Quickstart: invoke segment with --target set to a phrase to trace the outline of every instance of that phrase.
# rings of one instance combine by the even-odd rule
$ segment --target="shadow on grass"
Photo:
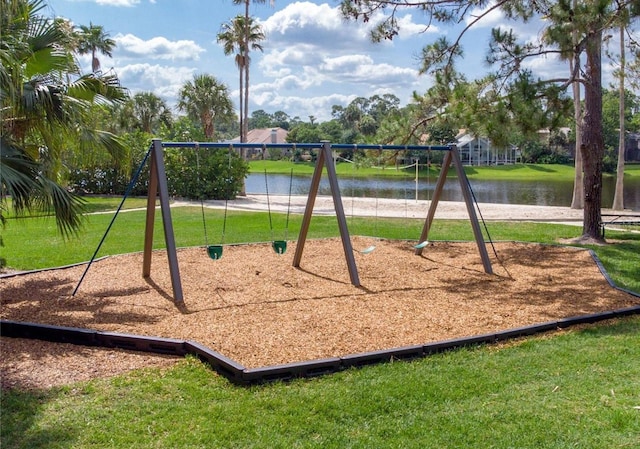
[[[583,246],[594,251],[604,266],[608,273],[615,273],[615,282],[618,287],[625,288],[640,294],[640,253],[638,250],[638,242],[640,242],[640,234],[618,234],[609,238],[609,244],[600,246],[588,245]]]
[[[52,426],[43,427],[34,425],[39,421],[47,402],[56,401],[57,390],[41,391],[27,391],[11,390],[2,392],[2,426],[0,426],[0,446],[4,448],[66,447],[71,447],[74,441],[73,433],[64,428]]]
[[[527,165],[526,167],[534,171],[536,171],[548,173],[553,173],[557,171],[546,167],[544,167],[540,165]]]
[[[580,334],[585,336],[596,337],[616,336],[623,335],[640,335],[640,319],[635,317],[611,320],[606,321],[601,324],[596,326],[590,325],[579,331]]]

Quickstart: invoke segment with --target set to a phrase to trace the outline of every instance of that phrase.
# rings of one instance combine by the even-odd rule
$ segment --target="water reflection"
[[[488,181],[471,180],[471,187],[478,202],[491,203],[535,205],[548,206],[570,206],[572,197],[573,183],[569,181],[549,181],[539,182],[506,180],[500,181]],[[338,178],[342,195],[347,196],[407,199],[415,199],[417,194],[419,200],[427,200],[431,198],[437,177],[419,179],[417,189],[413,177],[401,179],[388,177],[374,178]],[[270,194],[289,194],[290,182],[292,195],[308,195],[311,176],[295,176],[291,180],[289,175],[280,175],[272,174],[267,176],[268,188]],[[640,179],[625,180],[624,202],[627,209],[640,210]],[[457,178],[449,178],[445,184],[441,200],[446,201],[464,201]],[[265,194],[266,188],[264,174],[250,174],[246,181],[246,191],[250,193]],[[603,184],[603,207],[611,207],[615,185],[615,178],[605,178]],[[330,195],[329,182],[324,176],[319,187],[320,195]]]

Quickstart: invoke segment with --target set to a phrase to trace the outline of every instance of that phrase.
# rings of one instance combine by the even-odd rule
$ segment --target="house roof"
[[[465,145],[475,140],[475,137],[470,134],[465,134],[463,135],[459,135],[457,138],[457,145],[460,146]]]
[[[287,130],[277,127],[279,128],[267,128],[253,129],[248,131],[247,138],[247,143],[257,143],[261,144],[278,143],[286,143],[286,139],[288,134]],[[239,136],[231,140],[231,142],[240,142],[240,138]],[[275,142],[273,141],[275,136]]]

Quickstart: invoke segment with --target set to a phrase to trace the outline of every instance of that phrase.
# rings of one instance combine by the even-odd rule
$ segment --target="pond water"
[[[472,190],[478,202],[487,203],[515,204],[549,206],[562,206],[569,207],[571,203],[573,185],[572,181],[551,181],[537,182],[512,180],[492,181],[470,180]],[[366,178],[339,178],[339,186],[343,196],[415,199],[417,190],[418,199],[427,200],[432,197],[436,180],[435,176],[429,179],[419,179],[417,188],[413,178],[402,179],[385,177],[381,178],[372,177]],[[308,195],[311,176],[295,176],[271,174],[267,176],[268,190],[270,194],[288,195],[291,180],[291,191],[293,195]],[[625,180],[624,200],[625,208],[640,211],[640,179]],[[464,201],[457,178],[449,178],[445,184],[441,200],[446,201]],[[246,193],[265,194],[266,188],[264,174],[250,174],[246,180]],[[608,208],[612,205],[616,178],[604,178],[603,189],[603,207]],[[331,195],[328,180],[324,175],[320,185],[319,195]]]

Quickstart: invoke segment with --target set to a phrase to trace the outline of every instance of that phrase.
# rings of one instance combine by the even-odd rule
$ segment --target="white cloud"
[[[117,44],[117,52],[118,56],[132,58],[144,57],[152,59],[173,60],[198,60],[200,56],[205,50],[193,41],[189,40],[170,41],[162,36],[152,38],[148,40],[144,40],[132,34],[118,34],[114,38]]]
[[[380,64],[374,62],[368,55],[350,55],[325,59],[319,67],[319,72],[337,82],[344,82],[365,84],[371,87],[381,87],[402,86],[407,87],[413,84],[418,75],[417,70],[403,67],[399,67],[384,63]]]
[[[498,8],[492,10],[495,6],[495,2],[494,1],[487,3],[484,8],[474,8],[465,19],[465,24],[468,25],[477,20],[479,21],[473,25],[475,27],[493,28],[500,25],[507,20],[506,19],[503,12]],[[479,20],[477,19],[482,16],[484,16]]]
[[[346,105],[357,97],[357,95],[333,94],[321,96],[281,96],[264,94],[253,100],[262,109],[273,111],[281,110],[286,112],[293,117],[298,116],[303,120],[307,120],[308,116],[313,115],[321,121],[325,121],[330,119],[330,112],[333,105],[339,104]]]
[[[303,117],[310,114],[323,119],[330,119],[331,106],[338,104],[345,105],[358,96],[370,96],[380,92],[409,96],[407,90],[418,86],[418,73],[414,66],[417,62],[409,57],[409,44],[396,44],[397,41],[375,44],[370,41],[370,30],[374,23],[345,22],[337,7],[307,2],[296,2],[275,13],[262,22],[267,38],[264,44],[265,52],[254,66],[259,72],[260,83],[251,85],[251,101],[260,108],[293,111]],[[400,41],[410,37],[418,37],[426,28],[426,24],[415,23],[411,14],[399,17],[403,30]],[[402,45],[395,54],[384,53],[392,48],[396,45]],[[415,39],[412,45],[418,45]]]
[[[197,69],[189,67],[179,67],[171,66],[153,65],[146,63],[133,64],[116,67],[116,72],[123,85],[128,87],[132,93],[147,91],[152,92],[164,99],[171,107],[175,106],[179,90],[186,81],[192,78]]]
[[[140,0],[96,0],[96,3],[99,5],[113,6],[120,7],[132,7],[140,3]]]
[[[411,14],[407,14],[398,18],[399,31],[398,37],[402,39],[407,39],[415,37],[417,34],[426,33],[441,33],[441,29],[437,26],[433,24],[430,24],[427,29],[427,24],[423,24],[414,22]]]
[[[399,14],[398,19],[401,29],[397,39],[376,44],[370,40],[370,31],[383,15],[376,15],[367,23],[347,21],[343,18],[338,7],[325,3],[314,3],[307,1],[299,1],[290,4],[260,22],[267,36],[263,44],[264,53],[254,53],[250,100],[252,108],[260,108],[271,111],[281,109],[292,115],[306,116],[313,115],[322,120],[330,120],[331,105],[346,105],[356,97],[387,93],[395,94],[404,102],[409,100],[413,89],[425,89],[425,84],[430,83],[428,77],[418,77],[417,62],[413,57],[426,42],[422,42],[423,34],[441,32],[435,25],[427,29],[427,23],[416,22],[417,14]]]
[[[275,13],[262,23],[263,28],[267,37],[267,45],[278,48],[282,44],[293,44],[297,45],[306,44],[316,47],[317,46],[340,48],[351,47],[357,43],[361,45],[368,41],[368,34],[364,27],[354,24],[346,26],[340,15],[338,8],[332,8],[326,3],[320,5],[308,2],[296,2]]]
[[[277,12],[261,23],[267,37],[267,45],[279,48],[280,44],[295,45],[306,44],[316,47],[329,48],[335,51],[341,51],[366,48],[370,51],[375,52],[380,51],[381,47],[394,46],[393,42],[387,41],[377,44],[373,44],[370,39],[370,32],[382,15],[376,15],[367,23],[348,21],[344,20],[338,7],[331,7],[327,3],[319,4],[308,2],[295,2]],[[412,14],[398,15],[398,21],[401,26],[399,38],[407,38],[425,31],[427,24],[414,22]],[[438,32],[438,27],[429,28],[429,32]]]
[[[318,60],[318,49],[311,45],[305,44],[295,44],[292,46],[286,47],[282,50],[272,50],[266,53],[262,58],[259,64],[262,69],[266,72],[277,71],[282,67],[290,67],[312,65],[316,64]]]
[[[529,69],[533,72],[534,76],[543,79],[561,79],[569,77],[569,66],[567,62],[562,60],[555,54],[548,54],[525,60],[522,65],[525,68]]]

